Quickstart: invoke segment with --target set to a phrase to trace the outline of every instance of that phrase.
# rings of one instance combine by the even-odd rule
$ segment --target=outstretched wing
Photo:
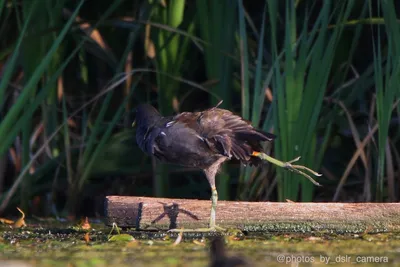
[[[249,163],[257,163],[257,159],[251,156],[254,151],[260,152],[262,149],[261,142],[274,140],[275,135],[255,129],[249,122],[227,110],[216,108],[212,108],[201,112],[193,113],[185,112],[174,117],[174,120],[185,124],[195,130],[196,132],[204,141],[208,145],[210,149],[227,157],[233,157],[246,164]]]

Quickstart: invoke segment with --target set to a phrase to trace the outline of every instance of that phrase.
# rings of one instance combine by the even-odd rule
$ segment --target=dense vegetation
[[[264,149],[277,158],[286,161],[301,155],[300,163],[324,174],[318,181],[324,186],[318,189],[303,177],[268,165],[258,168],[244,167],[233,161],[223,167],[217,179],[220,199],[318,201],[399,201],[399,127],[400,42],[399,5],[392,1],[236,0],[137,0],[93,1],[75,0],[10,1],[0,0],[0,95],[0,213],[18,206],[30,214],[49,215],[58,212],[101,214],[104,195],[115,194],[200,198],[209,198],[209,187],[201,172],[158,163],[143,154],[136,145],[131,124],[134,119],[134,108],[138,103],[149,102],[158,107],[163,114],[198,110],[214,106],[223,98],[222,107],[235,111],[261,129],[275,133],[279,138]]]

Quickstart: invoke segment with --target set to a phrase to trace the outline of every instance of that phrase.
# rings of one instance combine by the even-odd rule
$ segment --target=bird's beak
[[[132,127],[135,127],[136,125],[136,120],[134,120],[132,124]]]

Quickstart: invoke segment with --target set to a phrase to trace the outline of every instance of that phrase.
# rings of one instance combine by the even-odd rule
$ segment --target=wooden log
[[[217,209],[217,225],[226,228],[237,228],[244,231],[259,232],[316,232],[338,233],[389,232],[400,231],[400,203],[317,203],[259,202],[219,201]],[[207,227],[210,213],[211,201],[205,200],[138,197],[116,196],[107,196],[106,201],[106,224],[111,226],[114,222],[120,227],[130,227],[140,229],[154,229],[165,230],[182,227],[188,229]]]

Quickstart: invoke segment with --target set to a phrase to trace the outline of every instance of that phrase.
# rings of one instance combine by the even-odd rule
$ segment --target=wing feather
[[[230,157],[232,156],[246,164],[258,162],[252,156],[253,151],[258,151],[259,153],[262,149],[261,142],[274,140],[275,135],[255,129],[249,122],[227,110],[216,108],[213,108],[200,112],[193,113],[187,112],[182,113],[174,117],[175,120],[185,124],[189,127],[193,128],[209,147],[212,150],[225,156]]]

